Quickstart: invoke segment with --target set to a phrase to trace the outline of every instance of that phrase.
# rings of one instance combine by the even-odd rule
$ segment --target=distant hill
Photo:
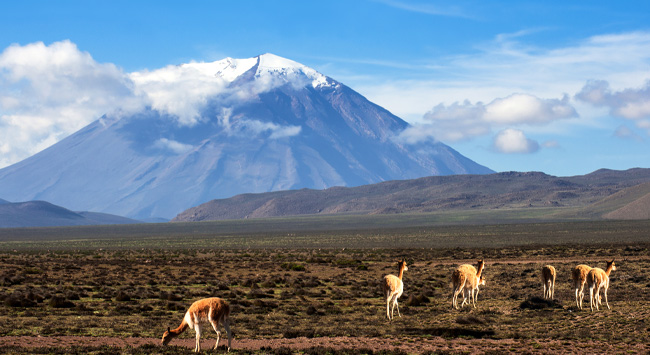
[[[96,225],[105,224],[126,224],[143,223],[139,221],[109,214],[89,212],[74,212],[59,206],[43,201],[34,201],[15,203],[11,203],[4,200],[0,200],[0,228],[42,227],[55,226]]]
[[[606,214],[624,207],[634,211],[650,199],[638,199],[650,191],[650,169],[636,169],[622,171],[602,169],[586,175],[570,177],[557,177],[538,172],[508,172],[485,175],[434,176],[409,180],[392,181],[350,188],[336,187],[323,190],[304,189],[300,190],[238,195],[231,198],[214,200],[189,209],[179,215],[171,221],[197,221],[270,217],[313,214],[376,214],[417,213],[490,209],[525,209],[547,207],[557,208],[559,213],[570,210],[576,217],[601,218]],[[643,214],[620,210],[625,215],[643,218]],[[647,184],[648,188],[633,188],[641,184]],[[619,214],[607,218],[618,218]]]
[[[611,212],[604,214],[603,217],[609,219],[650,219],[650,183],[646,183],[625,190],[617,194],[617,200],[623,200],[624,202],[631,201],[624,204],[619,208]]]

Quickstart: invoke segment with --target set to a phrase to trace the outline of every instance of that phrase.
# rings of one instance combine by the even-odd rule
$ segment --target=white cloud
[[[0,167],[8,165],[40,151],[103,115],[119,108],[128,109],[138,106],[140,102],[133,96],[133,84],[118,67],[112,64],[97,63],[87,52],[78,51],[76,45],[68,41],[61,41],[47,46],[41,42],[29,44],[24,46],[12,45],[0,53],[0,140],[3,153],[0,159]]]
[[[160,138],[154,143],[154,147],[162,150],[169,151],[176,154],[182,154],[192,150],[194,146],[165,138]]]
[[[541,99],[532,95],[524,94],[514,94],[504,98],[496,99],[486,106],[483,118],[487,121],[499,124],[543,124],[558,119],[576,117],[577,113],[573,107],[568,103],[569,99],[566,95],[561,99]]]
[[[576,96],[576,98],[583,101],[599,107],[608,107],[611,115],[635,121],[638,128],[646,128],[648,120],[650,120],[650,81],[647,81],[643,87],[637,88],[629,88],[619,91],[614,92],[607,81],[602,80],[598,81],[589,81]]]
[[[299,134],[302,128],[298,126],[289,125],[285,126],[270,122],[264,122],[248,118],[241,115],[237,115],[233,116],[233,109],[229,107],[225,107],[221,109],[221,113],[217,118],[220,125],[228,135],[249,135],[256,136],[265,133],[269,134],[268,138],[273,139],[277,139],[295,136]]]
[[[301,131],[301,127],[292,125],[286,126],[280,125],[270,122],[263,122],[256,120],[245,120],[243,123],[247,128],[259,134],[265,132],[269,133],[269,139],[277,139],[294,136],[298,135]]]
[[[152,71],[147,70],[131,73],[129,76],[137,86],[136,93],[141,95],[147,99],[147,103],[154,109],[160,112],[172,115],[178,118],[178,122],[182,125],[191,126],[199,122],[201,110],[209,98],[225,91],[228,83],[218,76],[212,75],[198,69],[195,65],[170,66]]]
[[[535,141],[527,138],[522,131],[514,129],[505,129],[496,135],[493,142],[493,147],[496,151],[507,154],[522,153],[533,153],[539,150],[539,144]]]
[[[426,137],[431,134],[435,139],[445,142],[453,142],[470,139],[489,134],[495,129],[501,129],[508,126],[519,125],[537,125],[546,124],[559,119],[576,117],[578,112],[570,105],[568,96],[565,95],[562,99],[542,99],[528,94],[514,94],[504,98],[498,98],[487,104],[480,102],[473,104],[468,101],[448,105],[440,104],[424,115],[425,124],[416,124],[414,128],[403,131],[400,135],[401,140],[408,143],[414,143],[430,138]]]

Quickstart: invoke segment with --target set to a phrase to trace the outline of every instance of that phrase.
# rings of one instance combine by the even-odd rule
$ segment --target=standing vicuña
[[[478,293],[478,285],[485,285],[485,281],[482,275],[484,267],[484,260],[479,260],[477,265],[478,269],[471,265],[467,264],[460,265],[452,274],[453,291],[452,298],[452,307],[458,310],[457,299],[459,294],[463,291],[463,300],[461,307],[465,305],[467,298],[473,305],[476,309],[476,300]]]
[[[577,307],[582,310],[582,306],[584,295],[584,287],[586,283],[587,279],[587,275],[591,269],[591,267],[583,264],[581,264],[572,269],[572,274],[573,286],[575,290],[575,295]]]
[[[599,310],[599,304],[601,304],[601,300],[600,291],[602,287],[605,298],[606,304],[608,309],[611,309],[608,303],[607,294],[609,283],[609,276],[612,271],[617,269],[614,263],[614,259],[611,261],[607,262],[607,266],[605,270],[598,268],[594,268],[590,270],[587,276],[587,283],[589,288],[590,296],[590,305],[592,312],[595,304],[597,310]],[[596,288],[595,295],[594,292],[594,288]]]
[[[543,294],[544,299],[554,299],[554,286],[556,278],[556,271],[554,267],[550,265],[545,265],[542,269]]]
[[[397,306],[398,316],[401,317],[397,300],[403,293],[403,281],[402,283],[403,272],[408,270],[408,268],[405,261],[398,262],[399,271],[398,276],[390,275],[386,275],[383,279],[381,284],[382,290],[386,300],[387,309],[386,313],[388,320],[392,320],[394,313],[395,306],[396,308]],[[392,309],[390,306],[392,302]]]
[[[228,339],[228,351],[230,351],[232,337],[229,318],[230,312],[229,304],[221,298],[214,297],[198,300],[192,304],[186,313],[180,326],[173,330],[169,328],[163,335],[161,344],[166,345],[173,339],[185,331],[188,327],[194,329],[196,333],[196,343],[194,351],[199,353],[200,349],[201,322],[210,322],[217,335],[217,340],[214,347],[216,351],[220,339],[221,333],[218,329],[219,324],[223,325],[227,333]]]

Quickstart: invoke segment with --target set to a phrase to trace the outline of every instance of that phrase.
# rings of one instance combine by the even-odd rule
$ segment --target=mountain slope
[[[51,147],[21,162],[0,170],[0,195],[11,200],[44,200],[74,209],[115,214],[140,219],[160,217],[171,218],[183,210],[210,200],[245,193],[307,188],[320,189],[336,186],[356,186],[390,180],[415,178],[429,175],[484,174],[493,171],[468,159],[444,144],[432,141],[408,144],[396,138],[409,124],[344,85],[305,66],[267,53],[256,58],[240,59],[228,58],[214,63],[191,63],[170,69],[180,78],[163,88],[178,86],[192,90],[197,87],[204,91],[186,93],[190,99],[202,102],[197,106],[188,106],[167,98],[159,82],[164,75],[155,72],[133,75],[134,81],[152,97],[150,106],[136,112],[107,115]]]
[[[280,191],[261,194],[244,194],[227,199],[215,200],[187,210],[177,216],[173,221],[194,221],[270,217],[309,214],[325,214],[348,213],[376,214],[487,209],[508,209],[550,207],[558,208],[590,206],[620,191],[637,191],[631,186],[650,186],[641,184],[650,182],[650,169],[633,169],[626,171],[601,170],[588,175],[572,177],[556,177],[537,172],[520,173],[512,172],[482,175],[442,176],[387,182],[351,188],[337,187],[321,190]],[[616,208],[604,209],[591,217],[598,218],[604,213]]]
[[[650,219],[650,183],[645,183],[629,188],[614,195],[619,203],[624,205],[608,213],[604,214],[603,218],[625,220],[631,219],[633,220],[642,219]]]
[[[0,228],[44,227],[53,226],[67,226],[88,225],[111,224],[124,224],[143,223],[138,221],[118,216],[97,213],[81,212],[74,212],[59,206],[43,201],[28,201],[30,202],[12,203],[8,203],[0,204]]]

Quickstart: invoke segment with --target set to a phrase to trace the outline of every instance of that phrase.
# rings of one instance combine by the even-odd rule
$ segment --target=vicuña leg
[[[211,324],[213,328],[216,333],[217,337],[216,342],[214,348],[214,350],[217,350],[221,335],[221,333],[218,329],[218,321],[210,320],[210,324]]]
[[[391,300],[390,291],[388,291],[386,295],[386,315],[388,320],[391,320],[390,311],[390,306]]]
[[[195,325],[194,329],[196,334],[195,335],[195,347],[194,351],[196,352],[200,352],[200,339],[202,330],[200,324],[197,322]]]
[[[394,297],[393,305],[393,309],[397,307],[398,315],[401,319],[401,315],[399,309],[398,302],[398,298],[396,294]]]
[[[223,326],[226,331],[226,334],[228,338],[228,343],[227,348],[228,352],[230,351],[231,347],[232,334],[230,326],[230,319],[228,318],[222,321]]]
[[[585,292],[585,282],[582,282],[580,285],[579,298],[579,308],[583,310],[583,306],[582,306],[584,298]]]
[[[596,311],[597,310],[599,310],[598,293],[599,290],[594,290],[594,288],[592,285],[590,288],[589,286],[590,300],[590,307],[592,312],[595,304]],[[595,293],[594,295],[594,291],[596,291]]]

